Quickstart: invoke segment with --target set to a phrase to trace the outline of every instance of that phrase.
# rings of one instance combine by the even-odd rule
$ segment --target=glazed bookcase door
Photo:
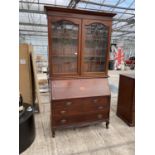
[[[102,21],[90,20],[84,20],[83,22],[82,31],[83,29],[82,51],[83,51],[82,56],[82,74],[87,75],[106,75],[107,70],[108,52],[109,44],[108,46],[109,38],[109,28],[108,24],[104,24],[106,23]]]
[[[51,18],[51,28],[50,32],[51,31],[50,52],[50,63],[51,61],[50,67],[52,68],[51,73],[52,71],[52,76],[71,76],[78,75],[79,73],[79,60],[80,54],[79,49],[80,41],[81,25],[81,21],[77,19],[56,17],[58,18]]]

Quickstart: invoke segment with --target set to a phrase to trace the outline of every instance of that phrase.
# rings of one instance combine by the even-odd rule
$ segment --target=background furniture
[[[31,45],[25,44],[20,44],[19,49],[19,91],[23,98],[23,102],[32,105],[32,103],[35,107],[35,111],[39,111],[38,112],[42,111],[42,107],[40,95],[39,88],[39,82],[37,74],[36,60],[36,56]]]
[[[26,109],[24,113],[23,113],[19,119],[19,153],[21,153],[29,147],[33,142],[35,138],[35,130],[34,115],[33,116],[34,111],[33,107],[28,104],[23,103],[23,104]]]
[[[32,67],[30,55],[32,51],[32,46],[31,46],[27,44],[20,44],[19,49],[19,88],[20,94],[21,94],[23,98],[23,102],[27,103],[32,105],[34,100],[34,89],[32,73]]]
[[[54,137],[54,130],[60,128],[65,127],[69,127],[80,126],[86,124],[92,124],[90,123],[105,121],[108,129],[109,120],[110,94],[109,87],[107,79],[108,75],[108,64],[110,44],[111,29],[112,23],[112,17],[116,14],[109,13],[88,11],[53,7],[44,6],[46,11],[48,19],[48,33],[49,55],[49,80],[51,91],[51,124],[53,135]],[[99,79],[101,77],[104,79]]]
[[[123,120],[130,126],[134,126],[135,124],[135,76],[130,74],[120,74],[119,87],[118,99],[117,110],[117,116],[118,116]]]

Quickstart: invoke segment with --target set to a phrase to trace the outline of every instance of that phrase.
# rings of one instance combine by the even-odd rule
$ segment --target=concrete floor
[[[119,73],[133,73],[134,71],[127,70],[129,71],[109,71],[109,82],[111,90],[112,99],[111,100],[110,123],[108,131],[105,127],[105,123],[103,123],[86,127],[74,129],[67,129],[60,131],[56,131],[56,137],[52,139],[51,133],[49,116],[50,118],[50,105],[48,101],[49,97],[47,96],[42,96],[42,100],[47,103],[43,103],[43,112],[35,115],[36,131],[36,137],[34,142],[26,151],[21,154],[24,155],[134,155],[135,149],[135,127],[129,127],[120,119],[116,115],[117,97],[119,77]]]

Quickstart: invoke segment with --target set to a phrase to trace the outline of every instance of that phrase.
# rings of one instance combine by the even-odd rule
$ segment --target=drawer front
[[[52,107],[55,108],[68,108],[72,106],[76,106],[78,102],[77,100],[58,100],[56,101],[52,101]]]
[[[110,109],[110,103],[108,99],[108,98],[101,97],[103,98],[99,97],[101,98],[90,98],[87,102],[83,102],[82,109],[83,112],[99,111],[101,111],[105,109]]]
[[[97,98],[93,97],[95,98],[89,98],[77,99],[69,100],[57,101],[53,101],[52,104],[52,109],[53,115],[65,115],[72,114],[70,115],[84,113],[94,111],[101,111],[105,109],[109,109],[110,108],[110,104],[109,99],[108,97],[95,97]]]
[[[66,107],[62,108],[54,108],[52,111],[53,115],[56,116],[63,116],[72,115],[76,115],[80,113],[81,113],[81,107],[80,106],[74,107],[76,106],[72,106],[67,108]]]
[[[73,125],[73,126],[81,123],[82,124],[90,122],[90,123],[92,122],[103,121],[109,119],[109,112],[108,110],[104,110],[106,111],[94,112],[90,113],[81,115],[76,115],[60,116],[62,117],[58,116],[53,116],[53,120],[52,118],[53,123],[52,123],[54,127],[60,126],[64,126]]]
[[[80,104],[81,103],[85,103],[100,104],[105,104],[109,102],[109,98],[108,96],[104,97],[105,96],[101,97],[96,97],[82,98],[74,99],[62,100],[52,101],[52,106],[53,104],[54,108],[64,107],[75,106]]]

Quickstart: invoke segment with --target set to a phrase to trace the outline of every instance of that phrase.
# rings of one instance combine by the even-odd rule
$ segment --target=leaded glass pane
[[[94,24],[86,25],[85,26],[85,40],[84,57],[84,72],[104,72],[105,66],[106,56],[106,52],[108,44],[108,27],[100,23],[92,23]]]
[[[77,73],[77,63],[78,37],[78,25],[75,24],[69,21],[61,20],[62,21],[53,22],[52,25],[52,59],[53,69],[53,73]]]

